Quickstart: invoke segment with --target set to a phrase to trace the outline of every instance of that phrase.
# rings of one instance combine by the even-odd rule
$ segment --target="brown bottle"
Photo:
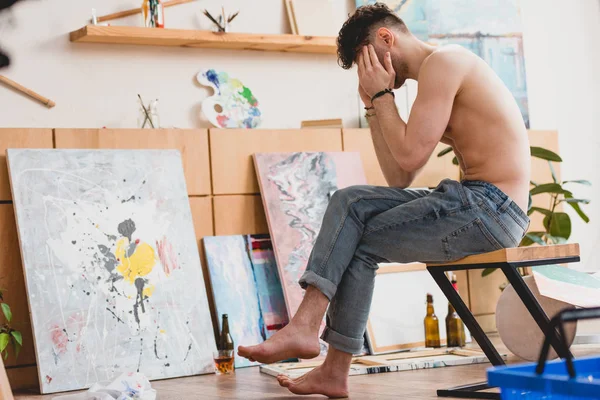
[[[448,312],[447,316],[445,320],[446,325],[447,343],[447,347],[465,347],[465,335],[464,326],[462,321],[458,315],[456,311],[450,302],[448,304]],[[455,277],[452,277],[452,283],[453,287],[458,291],[457,286],[457,282]]]
[[[424,320],[425,332],[425,346],[428,347],[438,348],[441,347],[439,329],[439,322],[437,317],[434,312],[433,302],[433,298],[431,294],[427,294],[427,312],[426,316]]]
[[[229,325],[228,320],[228,315],[223,313],[222,318],[222,329],[219,341],[219,346],[218,350],[234,350],[234,343],[230,333]]]

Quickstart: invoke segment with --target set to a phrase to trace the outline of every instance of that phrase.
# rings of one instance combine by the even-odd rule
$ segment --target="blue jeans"
[[[354,186],[336,191],[332,196],[306,270],[299,282],[302,287],[314,286],[331,300],[327,314],[327,326],[321,338],[337,349],[354,355],[361,349],[369,313],[378,263],[393,262],[405,263],[412,262],[436,263],[453,261],[469,255],[518,246],[529,225],[529,218],[510,198],[494,185],[480,181],[465,181],[461,183],[446,179],[434,190],[408,190],[388,187]]]

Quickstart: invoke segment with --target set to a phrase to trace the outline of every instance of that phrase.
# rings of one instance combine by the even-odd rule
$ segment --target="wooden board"
[[[215,235],[257,234],[265,234],[269,232],[263,205],[262,201],[259,195],[225,195],[227,196],[213,196],[215,227]]]
[[[357,357],[353,358],[349,373],[350,376],[417,370],[418,369],[435,368],[482,363],[487,363],[488,359],[483,352],[474,350],[441,348],[432,350],[417,350],[409,352],[375,356]],[[321,365],[323,361],[288,363],[261,365],[260,372],[271,376],[286,375],[292,378],[296,378],[309,372],[313,369]],[[503,353],[502,358],[507,360],[507,355]]]
[[[486,333],[493,333],[497,332],[496,322],[495,305],[494,306],[494,313],[490,314],[486,314],[480,315],[475,316],[476,321],[478,322],[482,329]]]
[[[32,330],[29,312],[20,251],[17,231],[13,208],[13,204],[0,204],[0,286],[4,291],[4,300],[11,308],[13,316],[12,326],[23,334],[23,347],[18,359],[15,359],[12,349],[9,357],[6,361],[6,366],[27,365],[35,363],[35,357],[32,334]]]
[[[211,129],[209,133],[210,143],[213,189],[214,195],[231,194],[256,194],[260,192],[252,160],[252,154],[259,152],[263,153],[272,152],[297,152],[342,151],[341,129],[304,129],[282,130],[251,130],[233,129],[229,130]]]
[[[208,139],[208,130],[154,129],[55,129],[56,148],[85,149],[176,149],[181,152],[188,191],[188,195],[207,195],[211,193]]]
[[[9,148],[53,148],[52,129],[45,129],[5,128],[0,128],[0,201],[6,201],[12,199],[7,168],[6,157],[5,151]]]
[[[565,259],[573,257],[579,257],[580,253],[579,244],[574,243],[570,244],[566,244],[546,246],[539,246],[523,247],[503,249],[487,253],[470,256],[454,262],[442,264],[430,264],[427,266],[441,266],[456,265],[479,264],[506,262],[525,262],[537,260],[554,259]]]
[[[39,384],[37,366],[30,366],[28,367],[23,367],[13,368],[7,369],[7,375],[13,391],[22,390],[32,390],[39,394]]]
[[[0,399],[5,400],[13,400],[13,397],[10,383],[8,379],[4,365],[1,356],[0,359]]]
[[[189,200],[197,243],[199,250],[204,280],[213,326],[215,337],[217,336],[217,331],[215,327],[218,326],[218,320],[215,311],[214,299],[212,295],[212,291],[204,247],[202,243],[202,238],[206,236],[214,236],[214,229],[213,206],[211,197],[191,197]]]
[[[369,185],[382,186],[388,186],[379,165],[371,137],[370,129],[343,129],[343,139],[344,151],[356,151],[360,152]],[[440,143],[434,151],[425,167],[416,178],[410,187],[436,187],[443,179],[448,178],[456,180],[460,179],[460,173],[459,168],[451,163],[451,157],[447,157],[438,158],[437,153],[448,146]]]
[[[141,27],[123,26],[100,26],[88,25],[76,31],[71,32],[70,37],[71,42],[161,46],[226,49],[233,50],[252,50],[286,52],[307,53],[335,54],[337,50],[335,37],[304,36],[285,34],[220,33],[209,31],[173,29],[154,29]]]

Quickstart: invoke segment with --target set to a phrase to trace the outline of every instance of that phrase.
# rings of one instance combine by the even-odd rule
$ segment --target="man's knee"
[[[359,200],[372,193],[372,187],[367,185],[355,185],[340,189],[334,192],[330,199],[330,203],[342,206],[347,206],[352,203]]]

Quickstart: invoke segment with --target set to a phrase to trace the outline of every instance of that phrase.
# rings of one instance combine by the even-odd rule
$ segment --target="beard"
[[[405,82],[408,78],[408,67],[407,63],[402,61],[399,61],[393,64],[396,75],[394,85],[394,89],[398,89],[403,86]]]

